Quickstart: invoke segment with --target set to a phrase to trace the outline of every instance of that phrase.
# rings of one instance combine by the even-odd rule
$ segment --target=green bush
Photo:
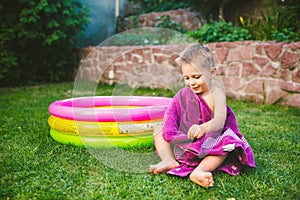
[[[200,42],[203,43],[218,42],[227,41],[231,42],[232,41],[238,41],[247,40],[251,39],[251,36],[248,30],[244,28],[234,26],[231,22],[220,21],[218,22],[208,23],[203,26],[200,30],[193,31],[189,31],[188,30],[187,35],[194,38]]]
[[[1,1],[0,6],[1,17],[0,22],[1,30],[0,34],[1,42],[0,41],[1,52],[0,63],[1,67],[0,72],[0,85],[15,85],[32,83],[37,82],[69,80],[73,75],[74,68],[77,64],[78,60],[78,55],[76,45],[76,41],[79,34],[88,21],[88,10],[75,0],[42,0],[38,1],[32,0],[12,0],[8,1]]]
[[[298,27],[296,27],[299,23],[297,19],[297,14],[295,13],[300,11],[300,6],[296,4],[292,6],[285,5],[287,6],[281,6],[270,11],[261,12],[261,16],[255,19],[251,18],[244,19],[241,15],[240,20],[241,27],[246,28],[250,33],[253,40],[259,40],[266,41],[271,40],[279,42],[283,42],[298,41],[300,40],[300,32]],[[289,15],[286,14],[289,13]]]
[[[278,42],[287,42],[295,40],[295,38],[298,38],[298,42],[300,38],[299,35],[300,37],[299,32],[300,34],[299,30],[298,33],[293,32],[290,28],[285,28],[283,29],[281,30],[283,31],[274,30],[272,31],[271,36],[271,40],[274,40]]]

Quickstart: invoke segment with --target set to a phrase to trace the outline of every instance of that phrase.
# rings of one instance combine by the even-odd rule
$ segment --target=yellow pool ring
[[[101,135],[114,136],[135,135],[139,135],[148,134],[149,132],[153,132],[154,128],[162,124],[162,119],[158,120],[145,121],[123,122],[99,122],[77,121],[71,120],[58,117],[51,115],[49,116],[48,123],[52,129],[63,132],[66,132],[70,134],[74,134],[94,136]]]
[[[84,136],[58,131],[51,128],[50,130],[50,134],[53,139],[58,142],[64,144],[68,144],[81,147],[91,147],[95,148],[100,147],[114,147],[127,148],[136,147],[149,146],[153,146],[153,137],[152,133],[142,135],[134,136],[103,136],[105,135],[99,136]]]
[[[71,144],[76,146],[105,147],[132,147],[153,145],[153,132],[156,127],[162,125],[164,114],[173,98],[161,97],[133,96],[90,96],[88,97],[81,97],[59,100],[51,103],[48,108],[50,115],[48,122],[50,129],[50,136],[56,141],[65,144]]]

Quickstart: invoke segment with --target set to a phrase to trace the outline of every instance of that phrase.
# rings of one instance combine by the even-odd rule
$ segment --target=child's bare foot
[[[214,183],[213,179],[212,174],[211,172],[201,172],[193,171],[190,175],[189,177],[191,181],[203,187],[212,187]]]
[[[159,174],[166,171],[176,167],[180,165],[179,164],[176,160],[162,160],[162,161],[155,165],[150,165],[150,172],[154,174]]]

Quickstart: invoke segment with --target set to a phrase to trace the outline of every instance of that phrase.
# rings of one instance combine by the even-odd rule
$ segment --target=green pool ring
[[[153,146],[153,133],[135,136],[127,136],[129,135],[123,136],[81,136],[55,130],[51,128],[50,130],[50,134],[53,139],[58,142],[63,144],[67,144],[82,147],[90,147],[97,148],[108,147],[112,147],[129,148],[134,147]]]

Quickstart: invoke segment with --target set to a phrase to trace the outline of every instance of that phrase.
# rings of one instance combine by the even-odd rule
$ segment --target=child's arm
[[[193,139],[202,137],[204,134],[209,133],[216,132],[223,128],[226,120],[227,111],[226,104],[226,96],[225,92],[218,88],[216,88],[215,92],[212,93],[212,97],[214,108],[214,115],[212,119],[211,120],[200,125],[194,125],[189,129],[188,134],[188,138]]]
[[[187,134],[182,133],[184,132],[179,131],[178,122],[178,113],[180,109],[180,107],[177,103],[177,101],[176,97],[174,97],[167,110],[164,117],[163,133],[163,137],[165,141],[175,143],[179,143],[186,142],[188,141]]]

